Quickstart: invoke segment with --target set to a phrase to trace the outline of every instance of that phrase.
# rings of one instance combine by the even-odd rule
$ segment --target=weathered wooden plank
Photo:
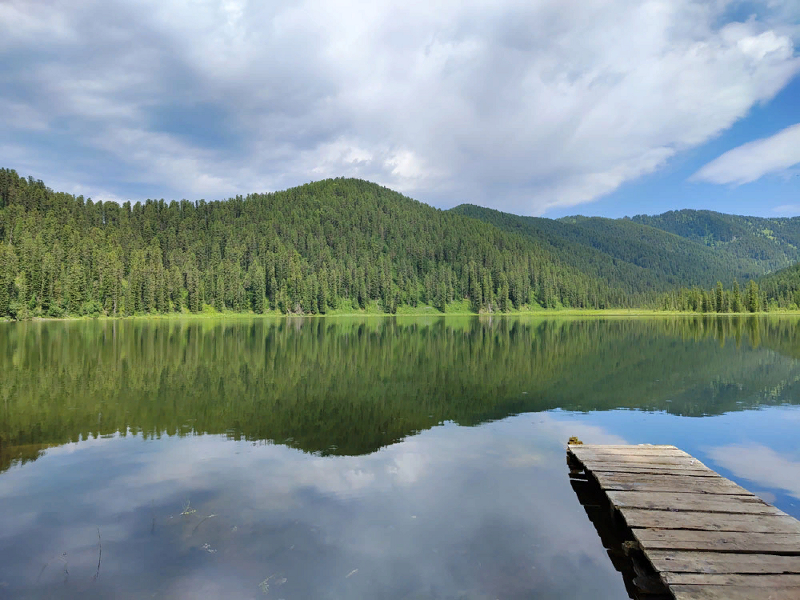
[[[568,448],[568,452],[577,455],[589,456],[602,455],[639,456],[658,456],[684,458],[692,456],[684,451],[676,448],[649,448],[645,447],[641,448],[628,448],[624,447],[610,448],[599,446],[594,447],[588,446],[572,446]]]
[[[679,475],[695,477],[708,477],[721,479],[720,475],[706,467],[691,467],[687,469],[671,467],[662,465],[649,467],[645,465],[640,466],[636,465],[615,463],[590,463],[592,467],[586,469],[594,473],[602,472],[613,473],[647,474],[660,475]]]
[[[655,569],[661,572],[687,573],[726,574],[779,574],[783,573],[800,574],[800,556],[782,556],[762,554],[741,554],[706,552],[651,550],[645,553]]]
[[[632,450],[645,449],[665,449],[680,450],[679,448],[673,445],[659,445],[643,444],[633,445],[601,444],[569,444],[568,449],[578,449],[582,448],[587,449],[628,449]]]
[[[638,460],[649,461],[654,461],[662,459],[669,460],[686,460],[690,461],[701,462],[685,453],[681,453],[671,452],[667,453],[661,452],[640,452],[628,453],[621,451],[608,452],[594,451],[577,451],[569,453],[579,459],[588,461],[599,460],[612,461],[610,460],[629,461]]]
[[[598,472],[591,472],[605,491],[653,491],[676,492],[689,492],[709,494],[736,495],[752,495],[748,490],[722,477],[714,478],[705,478],[677,475],[651,474],[641,474]]]
[[[612,504],[618,508],[642,508],[660,510],[712,512],[757,514],[777,514],[777,510],[756,496],[728,495],[716,495],[688,493],[657,492],[608,491],[607,495]]]
[[[711,585],[748,587],[752,588],[761,587],[800,587],[800,575],[794,574],[762,575],[722,574],[676,573],[668,572],[662,572],[661,579],[668,585]]]
[[[591,468],[594,463],[612,463],[631,465],[659,465],[672,466],[678,468],[692,468],[703,467],[707,468],[702,462],[689,456],[668,456],[658,455],[650,456],[646,455],[586,454],[574,454],[587,468]]]
[[[785,514],[765,515],[761,514],[756,515],[722,513],[690,512],[682,513],[671,511],[628,508],[621,512],[627,524],[631,528],[646,528],[679,529],[706,531],[781,533],[785,534],[800,533],[800,522]]]
[[[798,600],[800,596],[800,587],[785,587],[777,588],[720,586],[706,585],[677,585],[669,587],[676,600]]]
[[[671,550],[690,550],[723,552],[779,554],[800,556],[800,534],[755,533],[751,532],[725,532],[645,529],[638,529],[633,532],[645,551],[652,549]]]
[[[577,457],[577,455],[572,455],[588,469],[592,470],[600,466],[608,465],[623,466],[630,469],[639,468],[679,469],[692,471],[702,470],[716,473],[696,459],[693,463],[691,459],[678,458],[644,457],[632,457],[629,461],[627,458],[618,456],[584,457]]]
[[[570,446],[569,451],[577,455],[593,455],[597,454],[608,455],[621,455],[628,456],[632,455],[645,456],[669,456],[686,457],[690,455],[684,451],[674,447],[650,447],[644,446],[624,447],[588,446],[585,445],[581,446]]]
[[[698,472],[705,472],[720,477],[717,473],[700,463],[692,463],[686,462],[674,464],[666,463],[646,462],[635,462],[623,461],[615,459],[607,460],[583,460],[579,461],[588,470],[607,470],[612,466],[615,470],[628,471],[632,471],[638,469],[646,469],[661,472],[679,471]]]

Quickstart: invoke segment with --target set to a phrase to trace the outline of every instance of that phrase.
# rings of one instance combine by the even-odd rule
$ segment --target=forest
[[[543,244],[563,262],[585,272],[595,273],[611,286],[622,289],[633,305],[663,310],[701,312],[756,312],[797,308],[800,304],[800,271],[796,266],[800,256],[800,218],[764,219],[693,210],[673,211],[654,217],[639,216],[620,219],[574,216],[556,220],[514,215],[472,205],[461,205],[452,210],[493,224],[506,231],[519,233]]]
[[[466,302],[473,311],[505,311],[529,305],[601,308],[626,304],[625,296],[595,277],[563,264],[538,243],[476,220],[436,209],[369,182],[351,179],[326,180],[275,193],[240,196],[224,201],[153,201],[132,203],[97,202],[50,190],[43,182],[18,176],[12,169],[0,171],[0,315],[20,319],[39,316],[100,315],[118,316],[156,313],[218,311],[312,314],[373,308],[392,314],[400,306],[430,305],[443,312],[454,301]]]
[[[704,312],[758,311],[799,305],[800,271],[793,269],[800,244],[800,219],[757,219],[684,210],[649,218],[613,219],[574,217],[558,220],[521,217],[465,204],[445,212],[373,183],[355,179],[329,179],[278,192],[234,197],[223,201],[155,200],[133,203],[101,202],[51,190],[43,181],[22,177],[12,169],[0,169],[0,317],[21,320],[40,317],[121,316],[176,313],[337,314],[352,312],[394,313],[407,308],[484,313],[561,308],[595,309],[637,307]],[[734,282],[718,297],[717,281]]]

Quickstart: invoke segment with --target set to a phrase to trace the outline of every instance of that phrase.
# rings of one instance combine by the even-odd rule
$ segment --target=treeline
[[[659,304],[659,308],[670,311],[707,312],[725,313],[730,312],[766,312],[778,310],[800,310],[800,263],[764,277],[757,282],[751,280],[742,291],[737,281],[728,290],[719,281],[713,290],[705,290],[698,287],[680,289],[664,294]]]
[[[800,308],[800,262],[793,266],[783,269],[761,279],[760,282],[762,289],[771,303],[780,308]]]
[[[780,303],[773,297],[769,296],[764,289],[760,289],[757,282],[750,280],[743,291],[736,281],[729,289],[725,289],[722,283],[718,282],[715,288],[711,290],[702,289],[698,287],[688,288],[683,287],[663,295],[659,308],[668,311],[708,313],[736,313],[747,312],[754,313],[782,309],[797,309],[800,299],[800,293],[795,297],[786,297]]]
[[[156,313],[216,311],[315,314],[338,310],[375,308],[391,314],[400,306],[431,305],[444,312],[452,301],[466,301],[474,311],[506,311],[527,306],[597,308],[627,305],[626,295],[597,278],[562,263],[539,243],[472,219],[438,210],[374,184],[354,179],[326,180],[275,193],[240,196],[224,201],[148,201],[140,203],[97,202],[48,189],[42,181],[20,177],[14,170],[2,169],[0,173],[0,317],[23,319],[39,316],[90,315],[119,316]]]

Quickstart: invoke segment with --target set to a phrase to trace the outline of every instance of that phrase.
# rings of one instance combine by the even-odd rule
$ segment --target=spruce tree
[[[752,280],[750,280],[747,286],[746,295],[746,307],[748,311],[752,313],[759,312],[760,308],[760,298],[758,286],[756,282]]]
[[[732,311],[736,313],[742,312],[742,301],[740,287],[738,281],[734,281],[733,285],[732,306]]]

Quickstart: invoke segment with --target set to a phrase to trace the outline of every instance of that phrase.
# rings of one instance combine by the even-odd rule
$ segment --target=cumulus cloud
[[[674,154],[707,141],[744,116],[754,104],[770,100],[800,69],[793,45],[797,29],[783,25],[791,5],[771,0],[752,6],[756,13],[743,22],[730,21],[733,2],[681,0],[581,2],[577,0],[448,1],[437,3],[275,1],[266,3],[229,0],[199,4],[182,0],[52,2],[15,0],[0,5],[0,60],[5,82],[0,101],[0,148],[22,148],[21,153],[4,153],[3,163],[26,170],[60,189],[104,192],[114,197],[142,194],[198,198],[277,189],[329,176],[355,176],[370,179],[442,206],[469,201],[530,214],[593,200],[636,178],[661,168]]]
[[[800,461],[793,460],[765,446],[756,444],[732,445],[712,448],[708,452],[709,456],[718,464],[729,470],[739,477],[753,481],[766,487],[783,490],[795,498],[800,499]]]
[[[744,144],[727,152],[704,166],[692,176],[693,180],[704,181],[720,184],[730,184],[739,185],[752,182],[767,174],[783,171],[800,163],[800,123],[786,128],[772,136]]]
[[[800,214],[800,204],[786,204],[784,205],[780,205],[773,208],[773,212],[779,215],[786,216],[792,216]]]

